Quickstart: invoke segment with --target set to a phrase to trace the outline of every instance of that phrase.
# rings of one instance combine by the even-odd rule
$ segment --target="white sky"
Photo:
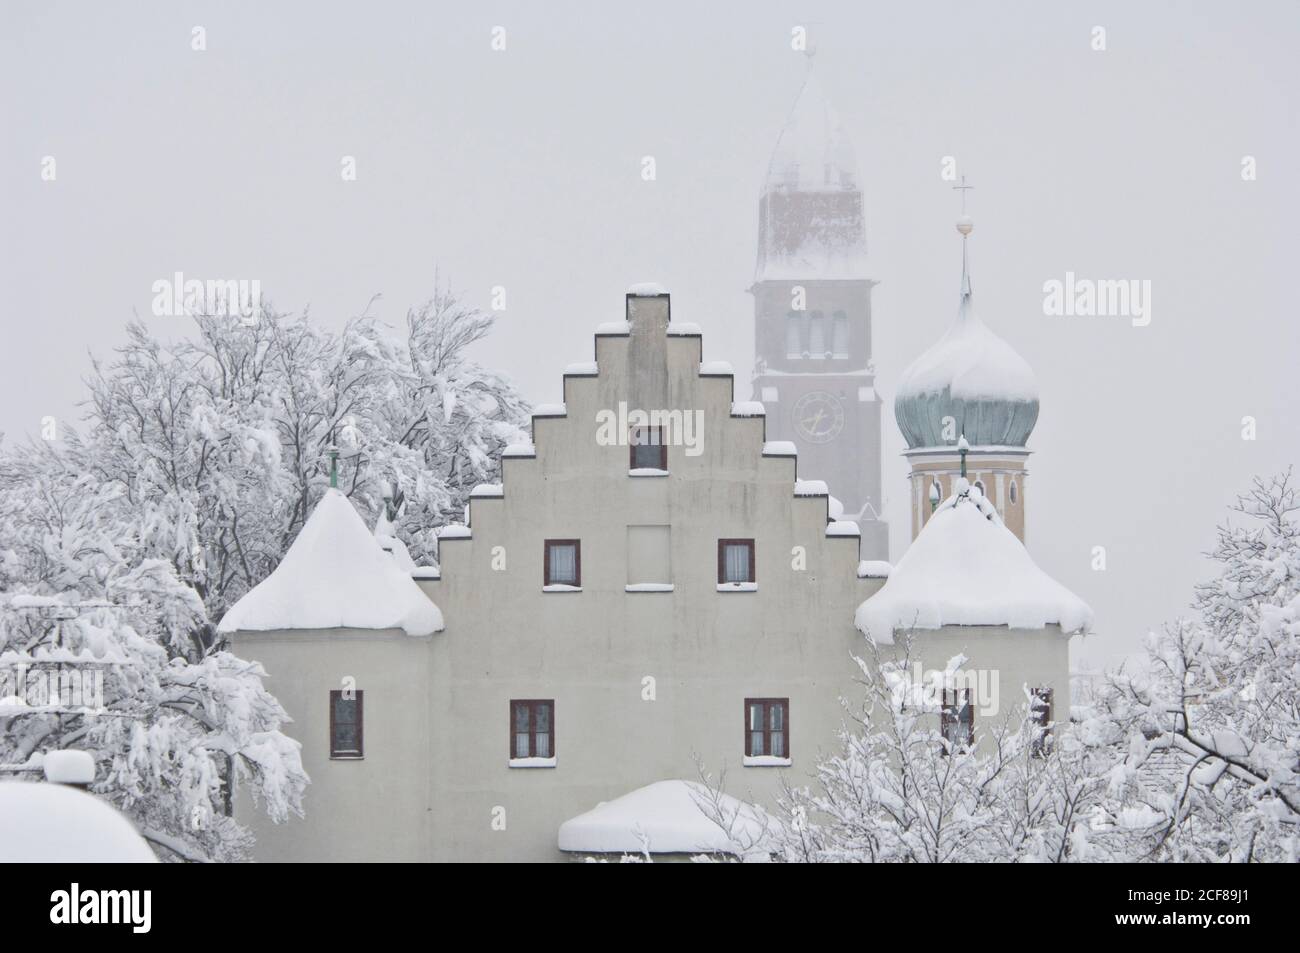
[[[0,215],[0,284],[6,292],[4,348],[0,349],[0,425],[11,439],[36,431],[43,415],[75,416],[90,353],[108,354],[134,311],[148,317],[153,280],[168,276],[258,278],[271,301],[336,327],[382,292],[374,312],[395,323],[432,290],[435,270],[485,308],[493,284],[507,287],[509,307],[479,359],[510,373],[534,401],[559,400],[563,365],[590,358],[593,326],[621,316],[623,289],[653,279],[673,290],[675,317],[704,325],[706,358],[733,361],[743,399],[752,358],[752,278],[759,187],[769,154],[807,66],[789,45],[791,27],[803,23],[818,47],[818,73],[856,145],[868,211],[880,391],[888,401],[899,372],[945,330],[955,311],[960,257],[956,196],[939,176],[941,156],[954,155],[971,184],[973,278],[982,318],[1026,358],[1040,377],[1043,409],[1031,443],[1028,544],[1041,566],[1092,603],[1099,622],[1082,655],[1101,662],[1133,650],[1144,631],[1185,610],[1225,506],[1252,476],[1295,463],[1300,439],[1295,287],[1300,7],[1293,3],[1074,3],[682,3],[645,4],[6,3],[0,13]],[[1044,318],[1041,285],[1069,270],[1082,277],[1152,280],[1153,322],[1143,329],[1117,318]],[[886,423],[885,482],[895,560],[907,543],[904,446],[891,417]],[[357,156],[359,181],[341,182],[341,156]],[[1241,181],[1241,156],[1257,157],[1258,181]],[[640,180],[641,156],[656,157],[658,181]],[[1107,52],[1090,50],[1092,26],[1107,28]],[[489,49],[492,26],[507,28],[507,51]],[[57,182],[39,180],[44,155],[57,159]],[[190,50],[192,26],[207,28],[207,51]],[[1242,416],[1258,419],[1258,440],[1240,439]],[[1095,545],[1108,548],[1107,572],[1090,570]],[[162,334],[180,320],[147,317]]]

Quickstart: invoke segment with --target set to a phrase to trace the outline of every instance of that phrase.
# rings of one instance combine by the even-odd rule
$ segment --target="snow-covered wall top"
[[[1057,623],[1065,633],[1088,631],[1093,615],[1088,605],[1041,570],[1015,535],[1007,529],[980,490],[959,479],[957,492],[936,510],[897,565],[893,567],[884,586],[859,606],[855,616],[856,627],[879,644],[892,644],[895,631],[910,629],[937,629],[947,625],[1000,626],[1033,630]]]
[[[277,568],[224,615],[218,628],[222,632],[345,628],[368,629],[401,629],[413,636],[429,635],[445,628],[440,610],[382,547],[343,493],[330,488],[316,506]]]

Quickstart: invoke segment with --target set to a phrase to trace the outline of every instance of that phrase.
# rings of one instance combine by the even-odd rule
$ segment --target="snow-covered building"
[[[473,491],[465,524],[441,529],[438,568],[411,569],[401,557],[386,520],[371,534],[341,492],[325,495],[278,569],[221,620],[239,655],[264,665],[268,688],[289,712],[309,775],[305,817],[275,826],[244,802],[238,809],[257,834],[259,857],[277,860],[546,860],[584,853],[721,851],[747,857],[761,813],[716,800],[743,836],[719,838],[687,808],[700,792],[682,780],[728,768],[730,791],[772,806],[784,775],[805,779],[835,743],[846,716],[840,699],[861,700],[855,656],[867,654],[860,626],[889,652],[900,629],[918,628],[926,666],[942,668],[958,651],[1002,675],[1003,713],[1030,689],[1050,688],[1068,706],[1067,630],[1082,625],[1080,604],[1040,573],[985,499],[964,487],[897,567],[866,558],[856,523],[840,519],[824,481],[802,477],[804,462],[792,442],[771,440],[763,405],[735,400],[732,368],[704,358],[700,329],[670,321],[670,296],[655,286],[636,286],[627,294],[625,319],[597,328],[593,360],[571,365],[563,377],[563,402],[534,409],[531,442],[504,450],[501,483]]]
[[[752,292],[755,310],[755,361],[752,395],[768,409],[768,437],[795,443],[804,467],[826,481],[832,494],[844,503],[845,518],[860,524],[864,556],[879,560],[888,558],[888,534],[882,511],[881,464],[882,403],[876,391],[872,347],[871,290],[877,282],[869,276],[864,205],[852,144],[811,68],[777,141],[759,199],[758,255]]]

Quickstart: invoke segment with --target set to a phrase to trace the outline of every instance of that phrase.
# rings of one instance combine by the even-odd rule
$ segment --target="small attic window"
[[[633,470],[667,470],[667,446],[663,426],[639,426],[631,428],[629,435],[629,449],[630,453],[629,468]]]

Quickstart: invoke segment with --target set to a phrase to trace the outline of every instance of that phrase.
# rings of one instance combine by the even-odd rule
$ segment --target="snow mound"
[[[797,446],[791,441],[766,441],[763,446],[762,454],[766,456],[788,456],[793,457],[797,456]]]
[[[895,630],[937,629],[946,625],[995,626],[1036,629],[1055,623],[1066,633],[1089,630],[1093,612],[1084,602],[1041,570],[1034,562],[1021,542],[1006,528],[978,489],[958,484],[957,492],[938,508],[893,570],[882,588],[858,607],[855,617],[856,628],[879,644],[892,644]]]
[[[585,853],[689,853],[723,852],[739,855],[760,854],[770,825],[767,816],[761,809],[724,794],[715,795],[700,783],[681,780],[665,780],[654,783],[611,801],[601,803],[591,810],[563,823],[559,829],[558,844],[562,851]],[[731,826],[734,840],[714,819],[718,811]]]
[[[624,320],[604,322],[597,326],[595,333],[597,335],[629,335],[631,329],[628,321]]]
[[[734,376],[734,371],[730,362],[718,360],[716,361],[702,362],[699,367],[699,373],[706,376],[723,375],[729,375]]]
[[[891,574],[893,567],[888,561],[878,560],[862,560],[859,564],[857,572],[858,578],[888,578]]]
[[[441,612],[382,547],[341,491],[330,488],[318,503],[277,568],[230,609],[218,625],[219,632],[346,628],[369,629],[399,628],[414,636],[428,635],[445,628]]]
[[[537,405],[533,408],[532,417],[561,417],[567,415],[567,406],[563,403],[547,403]]]
[[[861,533],[860,528],[856,522],[850,521],[833,521],[827,524],[826,535],[832,537],[860,537]]]
[[[69,784],[91,784],[95,778],[95,764],[92,755],[85,751],[70,749],[52,751],[45,753],[42,763],[46,780],[50,782]]]
[[[702,334],[701,326],[697,323],[691,322],[670,322],[667,327],[667,334],[670,336],[696,336]]]
[[[596,361],[591,361],[587,362],[576,362],[568,364],[564,371],[564,376],[598,376],[598,365]]]
[[[157,863],[156,857],[128,819],[107,803],[95,796],[71,787],[51,783],[0,781],[0,863]]]
[[[738,417],[760,417],[766,415],[765,407],[761,402],[755,401],[738,401],[732,403],[731,415]]]
[[[828,486],[824,481],[811,479],[797,479],[795,483],[794,492],[794,496],[829,496]]]
[[[942,393],[946,388],[954,400],[995,399],[1030,402],[1038,400],[1038,387],[1036,377],[1029,365],[1010,345],[987,327],[975,312],[972,294],[963,294],[957,319],[938,342],[912,362],[900,377],[895,396],[897,400]]]

